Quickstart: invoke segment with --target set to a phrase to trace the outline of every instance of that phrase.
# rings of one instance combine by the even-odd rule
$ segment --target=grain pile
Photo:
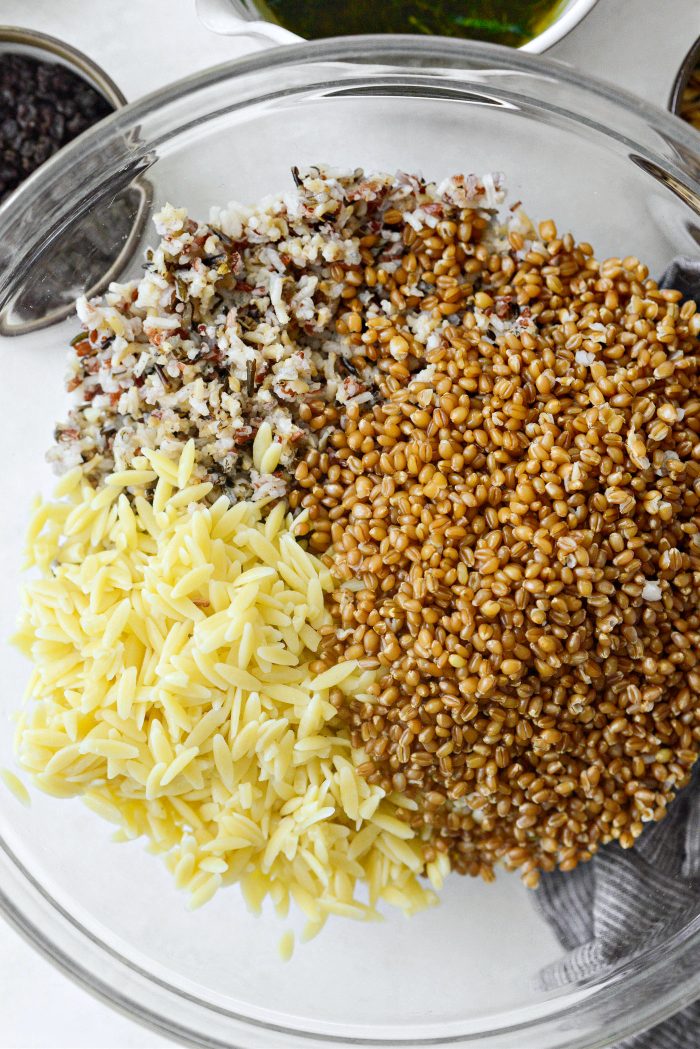
[[[352,585],[336,591],[332,610],[340,625],[328,640],[327,658],[373,658],[384,674],[372,701],[350,704],[354,744],[366,748],[368,781],[419,796],[422,810],[412,823],[432,831],[431,850],[447,850],[456,869],[489,877],[497,860],[519,870],[535,885],[541,870],[571,869],[609,839],[630,847],[648,820],[661,818],[676,789],[686,782],[700,746],[700,510],[700,400],[697,392],[700,319],[693,303],[679,304],[680,293],[659,290],[637,259],[595,261],[590,247],[559,236],[549,221],[526,241],[516,232],[503,253],[464,243],[463,230],[474,216],[463,212],[457,221],[409,233],[406,254],[384,289],[394,308],[383,315],[358,313],[357,368],[370,359],[380,373],[381,401],[369,410],[350,405],[324,456],[313,454],[297,470],[301,504],[312,512],[317,536],[333,546],[333,565]],[[402,308],[410,287],[426,287],[422,308],[440,331],[439,344],[419,356]]]
[[[78,467],[60,482],[60,500],[39,505],[32,524],[28,554],[42,574],[25,588],[23,619],[16,639],[35,666],[17,731],[16,750],[20,764],[42,790],[60,797],[80,796],[97,813],[118,825],[120,840],[146,836],[196,908],[208,900],[221,885],[239,881],[247,902],[257,911],[268,894],[283,915],[292,899],[308,918],[307,935],[316,934],[331,913],[371,921],[380,898],[410,912],[434,902],[433,894],[416,879],[426,871],[420,846],[401,815],[406,804],[356,774],[364,756],[352,748],[347,731],[337,724],[337,710],[347,691],[362,693],[374,677],[351,660],[328,669],[316,658],[321,628],[330,622],[322,597],[332,584],[327,570],[297,544],[280,502],[262,521],[260,507],[242,501],[233,507],[223,495],[209,507],[202,504],[210,485],[191,483],[195,444],[187,444],[178,463],[153,452],[136,469],[108,476],[104,487],[94,490]],[[428,873],[438,886],[449,865],[433,862]]]

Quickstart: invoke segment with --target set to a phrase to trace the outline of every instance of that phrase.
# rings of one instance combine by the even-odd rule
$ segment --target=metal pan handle
[[[695,50],[700,37],[700,0],[599,0],[588,15],[563,39],[547,51],[548,55],[635,94],[644,100],[675,112],[681,88],[689,69],[680,74],[686,60]]]

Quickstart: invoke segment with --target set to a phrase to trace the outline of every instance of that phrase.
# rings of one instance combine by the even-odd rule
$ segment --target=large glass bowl
[[[168,200],[205,216],[210,205],[238,198],[249,201],[291,185],[290,167],[324,160],[339,168],[404,169],[439,178],[453,172],[504,171],[512,201],[523,200],[530,213],[593,243],[600,255],[638,255],[658,274],[677,253],[699,254],[700,218],[698,136],[680,121],[552,62],[485,45],[429,39],[381,37],[332,41],[271,51],[192,77],[126,108],[75,142],[27,181],[0,211],[0,306],[7,331],[17,315],[41,309],[42,288],[51,289],[53,264],[72,225],[103,209],[132,182],[153,209]],[[36,796],[29,810],[4,793],[0,799],[0,902],[7,916],[36,946],[89,989],[171,1036],[206,1046],[403,1045],[463,1045],[507,1049],[604,1046],[675,1011],[700,993],[700,915],[653,946],[584,984],[544,991],[538,975],[562,950],[518,877],[503,874],[492,886],[454,876],[448,883],[441,906],[409,921],[391,912],[381,925],[334,921],[287,965],[278,960],[279,920],[270,912],[260,920],[248,915],[236,889],[224,890],[203,910],[189,914],[161,863],[147,854],[142,844],[113,845],[109,827],[80,804]],[[77,327],[70,322],[3,341],[0,425],[4,490],[0,520],[0,633],[10,634],[15,616],[23,533],[33,493],[50,485],[43,457],[63,408],[64,346]],[[2,647],[0,764],[12,764],[10,715],[19,703],[28,668],[19,655]],[[72,273],[76,289],[93,276],[89,240]],[[152,229],[136,227],[133,240],[153,241]],[[142,260],[133,252],[124,272],[137,274]]]

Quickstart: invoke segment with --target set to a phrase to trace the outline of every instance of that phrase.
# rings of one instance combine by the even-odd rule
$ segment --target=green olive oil
[[[563,5],[562,0],[255,0],[261,14],[289,30],[307,39],[371,33],[411,33],[467,38],[519,47],[531,40],[551,24]]]

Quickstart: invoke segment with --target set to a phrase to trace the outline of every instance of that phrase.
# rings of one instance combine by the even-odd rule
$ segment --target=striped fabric
[[[671,805],[667,818],[647,828],[632,850],[626,851],[615,845],[604,847],[592,861],[564,874],[558,872],[545,875],[536,894],[537,904],[567,953],[540,974],[543,987],[553,989],[601,975],[665,938],[673,927],[680,928],[700,912],[700,770],[697,766],[692,782]],[[700,1049],[700,999],[653,1029],[619,1043],[614,1049]],[[700,259],[676,258],[667,271],[660,285],[681,290],[684,296],[700,301]]]
[[[626,851],[613,844],[602,849],[590,863],[581,865],[572,872],[545,875],[536,894],[537,903],[567,953],[540,974],[541,982],[549,990],[591,978],[613,968],[666,937],[670,929],[682,927],[700,912],[700,773],[696,773],[692,782],[674,801],[665,820],[648,828],[632,850]],[[700,1001],[652,1030],[621,1043],[615,1049],[697,1049],[700,1044]]]

